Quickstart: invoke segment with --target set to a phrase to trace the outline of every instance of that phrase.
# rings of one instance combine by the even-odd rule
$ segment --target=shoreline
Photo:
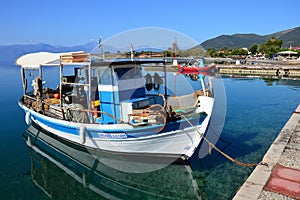
[[[289,77],[300,77],[300,64],[298,65],[259,65],[257,64],[253,65],[245,64],[241,65],[225,64],[219,64],[216,66],[220,74],[233,75],[250,75],[259,76],[257,75],[266,76],[270,76]]]

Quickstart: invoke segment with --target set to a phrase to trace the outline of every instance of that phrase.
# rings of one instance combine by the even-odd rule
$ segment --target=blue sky
[[[234,0],[219,1],[185,0],[139,0],[129,0],[125,1],[117,0],[86,0],[82,1],[56,0],[2,0],[0,8],[0,44],[15,44],[46,43],[54,45],[62,45],[66,46],[84,44],[92,40],[98,41],[99,35],[102,35],[104,40],[121,32],[133,29],[147,27],[159,27],[167,29],[171,29],[191,37],[199,43],[212,38],[223,34],[246,33],[255,33],[263,35],[300,26],[300,18],[299,16],[300,0],[287,0],[283,1],[259,0],[244,1]]]

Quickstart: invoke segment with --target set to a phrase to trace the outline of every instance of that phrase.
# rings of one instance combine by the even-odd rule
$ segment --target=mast
[[[131,60],[132,62],[134,57],[133,52],[133,46],[131,42],[130,45],[130,50],[131,56]]]
[[[62,109],[62,87],[63,83],[62,85],[63,79],[63,64],[61,62],[61,58],[60,60],[59,70],[60,74],[60,79],[59,92],[60,106]]]
[[[177,54],[178,48],[177,39],[175,36],[174,41],[172,44],[174,53],[174,56],[173,65],[177,65],[178,64],[177,59]]]
[[[102,36],[103,35],[100,35],[98,43],[98,48],[100,48],[102,56],[102,58],[104,61],[105,57],[103,50]]]

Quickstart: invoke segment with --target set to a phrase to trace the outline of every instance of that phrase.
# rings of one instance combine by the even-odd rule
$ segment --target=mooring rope
[[[221,154],[226,158],[233,162],[234,163],[235,163],[241,166],[251,167],[259,165],[259,163],[244,163],[237,160],[233,158],[227,154],[225,153],[217,147],[207,139],[204,135],[205,134],[200,133],[198,129],[189,121],[185,115],[182,115],[190,125],[191,127],[195,128],[195,129],[200,136],[208,143],[209,147],[209,151],[210,153],[212,148],[219,152]]]

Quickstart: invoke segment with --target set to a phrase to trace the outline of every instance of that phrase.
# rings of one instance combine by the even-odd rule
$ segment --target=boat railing
[[[107,115],[108,117],[112,118],[118,122],[119,123],[127,123],[120,119],[119,119],[112,115],[106,112],[102,111],[93,110],[87,109],[80,107],[80,109],[76,108],[68,107],[68,104],[59,104],[60,100],[58,99],[53,98],[49,99],[41,99],[37,97],[33,97],[29,95],[24,95],[23,98],[23,103],[28,107],[42,114],[46,115],[60,119],[69,120],[67,121],[71,121],[73,120],[66,116],[68,112],[73,112],[84,113],[87,115],[87,119],[90,118],[90,120],[83,121],[86,123],[90,122],[91,123],[97,123],[93,114],[103,115]],[[41,101],[42,108],[38,108],[35,106],[37,101]],[[79,122],[81,121],[75,120],[75,122]]]
[[[124,124],[139,125],[139,123],[126,122],[114,116],[109,113],[104,111],[85,109],[82,105],[78,104],[63,104],[60,107],[59,99],[46,99],[48,98],[42,100],[36,97],[33,97],[28,95],[24,95],[23,101],[26,106],[44,115],[56,118],[79,123],[83,123],[100,124],[99,119],[104,115],[108,116],[120,124]],[[155,122],[163,125],[160,131],[165,127],[166,123],[166,113],[164,107],[158,104],[155,104],[143,109],[135,109],[133,113],[128,115],[128,116],[136,119],[145,117],[150,119],[156,116],[160,116],[161,120]],[[37,109],[34,105],[39,100],[44,107],[41,109]],[[150,124],[155,124],[151,120],[147,122]],[[94,117],[95,114],[101,117]],[[71,105],[80,105],[78,106],[69,106]]]
[[[127,123],[123,121],[124,120],[119,119],[112,115],[106,112],[102,111],[97,111],[93,110],[83,109],[82,112],[93,114],[97,113],[98,114],[102,115],[106,115],[111,118],[112,118],[118,122],[119,123]],[[92,121],[91,119],[92,123],[97,123],[95,119],[93,118],[95,117],[91,117]]]
[[[66,82],[62,82],[63,85],[70,85],[83,86],[89,86],[89,84],[79,83]]]

